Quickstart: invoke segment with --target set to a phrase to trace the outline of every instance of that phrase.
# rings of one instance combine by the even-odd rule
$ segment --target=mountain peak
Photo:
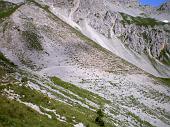
[[[158,9],[158,10],[163,11],[170,11],[170,0],[166,1],[168,2],[162,4]]]

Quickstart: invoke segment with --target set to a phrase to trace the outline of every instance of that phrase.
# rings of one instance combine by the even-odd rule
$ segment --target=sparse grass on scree
[[[99,125],[95,123],[95,120],[97,116],[97,113],[89,109],[83,107],[79,105],[75,106],[71,106],[62,102],[52,99],[38,91],[32,89],[26,85],[28,83],[25,83],[29,80],[27,77],[27,80],[22,80],[22,82],[15,80],[12,79],[8,81],[16,81],[13,83],[14,82],[5,83],[7,84],[0,83],[0,103],[1,101],[0,110],[0,127],[31,127],[29,126],[36,127],[73,127],[74,124],[77,124],[73,121],[74,119],[77,123],[81,122],[85,125],[92,127],[99,127]],[[26,102],[34,104],[40,107],[40,108],[42,112],[50,114],[52,117],[52,119],[49,119],[46,115],[42,115],[33,109],[15,100],[6,99],[8,95],[4,95],[4,89],[9,90],[13,90],[15,94],[20,95],[20,99],[22,102]],[[61,116],[65,116],[67,122],[63,122],[59,121],[53,113],[46,111],[41,108],[41,106],[49,109],[56,110],[56,113],[60,115]],[[79,87],[80,92],[83,93],[82,96],[88,96],[85,94],[88,94],[95,97],[91,99],[96,99],[96,102],[100,102],[100,101],[104,103],[105,100],[101,98],[96,95],[89,92],[85,90],[81,90]],[[77,90],[77,87],[71,86],[72,84],[67,83],[55,77],[56,82],[60,84],[61,87],[63,82],[65,86],[67,84],[68,84],[68,88],[73,90],[73,89]],[[0,73],[2,73],[8,76],[8,72],[5,71],[7,70],[3,70],[3,73],[1,70]],[[111,127],[110,123],[104,121],[107,127]],[[0,56],[4,61],[8,61],[4,56]],[[7,79],[11,78],[13,77],[7,77],[9,78]],[[107,120],[107,118],[104,119]],[[21,84],[23,85],[18,85]]]
[[[75,117],[74,119],[75,121],[85,123],[83,124],[88,125],[91,127],[98,127],[98,125],[94,121],[97,115],[96,112],[90,110],[82,107],[80,106],[71,106],[63,103],[56,100],[51,99],[45,95],[40,92],[33,90],[28,87],[24,86],[20,86],[16,84],[12,84],[2,85],[1,83],[0,88],[0,92],[1,94],[4,89],[12,90],[16,91],[13,93],[17,94],[21,96],[20,100],[24,102],[29,102],[35,104],[35,105],[44,107],[50,109],[56,110],[57,114],[62,115],[60,116],[65,116],[67,120],[66,119],[67,123],[64,123],[57,120],[54,115],[55,114],[49,113],[52,117],[52,119],[50,119],[46,116],[41,115],[32,109],[16,101],[5,98],[5,96],[0,95],[0,103],[1,101],[0,110],[0,120],[3,127],[7,127],[11,126],[18,127],[23,127],[21,126],[28,127],[32,126],[35,127],[43,127],[41,126],[48,127],[61,127],[59,126],[66,127],[72,127],[73,121],[73,117]],[[111,125],[107,124],[105,124],[109,127]],[[47,113],[49,112],[44,112]]]
[[[99,96],[97,96],[97,95],[93,93],[78,87],[70,83],[62,81],[62,80],[56,77],[52,77],[51,79],[55,84],[60,86],[66,89],[67,89],[83,98],[87,98],[87,99],[92,101],[93,102],[102,106],[103,105],[108,101],[106,100],[105,100]]]

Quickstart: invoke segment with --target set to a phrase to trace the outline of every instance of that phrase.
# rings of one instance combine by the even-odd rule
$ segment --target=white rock
[[[81,123],[74,125],[74,127],[86,127],[82,124],[84,123]]]
[[[163,20],[164,23],[169,23],[169,21],[167,20]]]

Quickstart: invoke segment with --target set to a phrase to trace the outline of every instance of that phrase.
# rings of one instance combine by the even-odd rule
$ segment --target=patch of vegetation
[[[170,78],[157,78],[157,80],[168,86],[170,86]]]
[[[27,77],[23,77],[21,80],[22,83],[24,83],[28,82],[28,78]]]
[[[71,127],[71,125],[61,122],[56,119],[48,119],[47,116],[42,115],[37,112],[34,110],[26,106],[25,105],[13,100],[10,100],[5,97],[1,95],[0,96],[0,126],[3,127],[31,127],[57,127],[55,126],[64,127]]]
[[[102,110],[100,108],[97,112],[97,116],[95,120],[95,123],[99,125],[99,126],[103,126],[104,127],[105,125],[104,121],[103,120],[104,114]]]
[[[162,58],[161,62],[166,65],[170,66],[170,56],[169,58],[170,52],[169,53],[168,49],[164,48],[166,49],[161,50],[160,54],[159,59]]]
[[[96,110],[96,107],[94,107],[87,103],[85,99],[83,98],[77,97],[76,95],[68,93],[70,92],[69,90],[69,92],[57,87],[57,86],[52,85],[49,83],[46,84],[52,88],[52,89],[57,90],[63,94],[68,97],[79,101],[87,105],[92,109]],[[57,96],[66,100],[67,100],[71,101],[69,103],[73,105],[75,105],[74,102],[73,103],[70,99],[63,97],[65,96],[60,95],[56,95],[55,91],[54,93],[51,91],[53,94]]]
[[[124,13],[120,13],[123,19],[122,22],[124,25],[127,24],[135,24],[141,26],[151,26],[152,27],[158,25],[163,25],[166,23],[158,21],[152,18],[148,18],[140,17],[141,16],[134,17]]]
[[[135,115],[136,114],[134,114],[130,112],[128,112],[127,115],[130,116],[136,120],[136,121],[140,123],[140,126],[145,127],[155,127],[153,126],[148,122],[140,119],[140,117]]]
[[[102,106],[103,105],[108,102],[107,101],[107,100],[104,99],[97,95],[93,93],[78,87],[70,83],[62,81],[62,80],[56,77],[52,77],[51,79],[55,84],[60,86],[66,89],[67,89],[83,98],[87,98],[87,99],[92,101],[93,102]]]
[[[0,19],[1,19],[5,18],[9,16],[17,9],[22,5],[16,5],[12,3],[3,1],[0,1]]]
[[[24,31],[23,30],[22,35],[27,43],[27,45],[30,50],[34,49],[35,50],[42,51],[43,49],[42,45],[41,44],[40,38],[36,32],[31,31],[27,30],[28,31]]]
[[[5,85],[0,85],[0,93],[1,95],[3,89],[7,89],[14,90],[16,94],[20,95],[21,96],[20,100],[24,102],[29,102],[38,106],[41,106],[49,109],[56,110],[56,113],[62,116],[65,116],[67,122],[65,123],[58,121],[55,115],[53,114],[54,115],[49,114],[53,117],[50,119],[46,116],[41,115],[39,114],[35,111],[24,105],[13,100],[8,100],[4,97],[0,98],[0,102],[2,102],[0,106],[0,117],[2,117],[3,125],[3,127],[10,126],[18,127],[26,125],[25,127],[30,126],[40,127],[44,125],[44,127],[49,127],[47,126],[54,127],[58,126],[65,127],[71,127],[73,123],[75,125],[74,121],[81,122],[91,127],[97,127],[99,126],[95,123],[95,119],[97,115],[96,112],[90,110],[81,106],[71,106],[62,102],[52,99],[38,91],[31,89],[23,84],[24,85],[20,86],[16,84],[9,84]],[[109,123],[106,123],[107,127],[111,127]],[[44,112],[43,110],[40,111]]]
[[[0,61],[2,61],[6,63],[7,64],[12,65],[10,66],[15,66],[14,63],[7,59],[3,54],[3,53],[0,52]]]
[[[7,80],[2,80],[5,75],[6,78],[8,74],[14,73],[17,66],[9,60],[0,52],[0,83],[5,82],[11,81],[15,79],[11,78]]]

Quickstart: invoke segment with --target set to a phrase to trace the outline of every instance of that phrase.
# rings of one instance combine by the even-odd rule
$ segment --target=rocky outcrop
[[[169,12],[170,10],[170,1],[167,2],[161,5],[158,9],[158,11],[165,11]]]
[[[115,35],[119,37],[125,45],[126,46],[132,50],[140,54],[144,53],[149,56],[150,55],[161,62],[168,64],[170,63],[164,62],[165,60],[162,53],[163,51],[165,56],[166,54],[166,62],[169,58],[170,61],[170,53],[169,55],[170,48],[169,31],[165,29],[167,28],[165,27],[169,27],[169,24],[165,24],[160,22],[157,22],[156,20],[149,18],[134,17],[121,13],[120,17],[122,17],[122,20],[121,18],[117,18],[115,22],[113,30]]]
[[[150,55],[155,58],[161,62],[162,62],[162,58],[161,60],[160,57],[162,50],[167,49],[164,51],[167,51],[168,57],[167,59],[169,59],[169,48],[165,48],[170,46],[169,37],[169,30],[165,29],[169,27],[169,24],[163,23],[151,18],[137,17],[132,16],[124,13],[115,12],[110,10],[108,6],[103,6],[105,2],[103,0],[103,4],[100,0],[100,2],[96,1],[91,2],[89,1],[81,1],[79,7],[74,14],[74,21],[79,24],[82,20],[87,19],[88,19],[89,25],[101,34],[108,38],[111,38],[116,35],[117,37],[121,38],[123,44],[132,50],[140,54],[144,53],[149,56]],[[117,1],[118,2],[122,4],[131,3],[137,3],[137,1],[125,1],[127,2],[121,1]],[[96,4],[96,7],[91,7]],[[116,1],[112,1],[112,2],[116,2]]]

